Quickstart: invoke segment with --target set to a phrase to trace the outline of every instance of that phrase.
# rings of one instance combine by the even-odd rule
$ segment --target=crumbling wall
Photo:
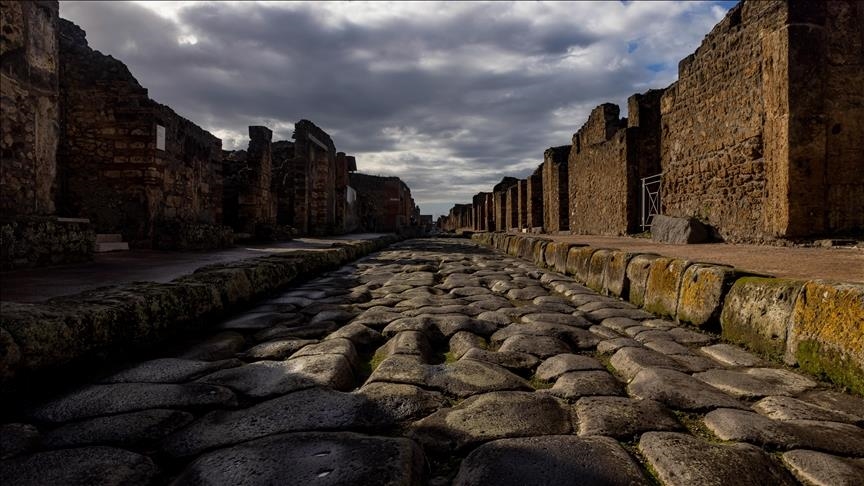
[[[548,148],[544,153],[544,161],[542,165],[543,211],[544,231],[551,233],[569,230],[569,200],[568,177],[568,161],[571,145]]]
[[[586,234],[620,235],[639,231],[639,226],[641,178],[657,173],[659,169],[659,102],[662,90],[653,90],[644,94],[631,96],[628,100],[629,118],[619,120],[619,108],[613,104],[603,104],[594,109],[585,125],[574,135],[569,158],[569,176],[570,229],[573,233]]]
[[[526,226],[529,228],[542,228],[544,225],[544,196],[543,187],[542,164],[527,178],[526,199]]]
[[[505,205],[505,215],[506,229],[513,229],[519,227],[518,218],[518,180],[517,183],[507,189],[505,193],[506,204]]]
[[[493,188],[492,195],[493,193],[493,216],[494,226],[496,231],[506,231],[511,220],[507,205],[507,191],[517,183],[517,179],[512,177],[506,176],[497,184]]]
[[[413,216],[415,223],[417,216],[413,198],[407,185],[397,177],[390,177],[374,176],[355,172],[349,174],[349,185],[357,191],[357,199],[360,229],[364,231],[375,232],[399,232],[411,225]]]
[[[276,224],[277,198],[273,189],[273,168],[272,131],[262,126],[249,126],[250,139],[247,150],[225,152],[223,159],[225,179],[225,186],[223,199],[225,222],[234,228],[235,232],[258,236],[262,229]]]
[[[527,222],[528,218],[527,211],[527,193],[528,183],[527,179],[522,179],[518,181],[517,188],[517,205],[516,228],[527,228]]]
[[[57,1],[27,2],[3,1],[0,10],[0,57],[2,61],[0,72],[0,121],[0,208],[5,217],[53,215],[55,211],[54,194],[58,132],[58,85],[59,53],[57,39],[58,12],[59,8]]]
[[[60,20],[60,67],[61,127],[58,154],[58,212],[62,215],[79,215],[89,218],[99,233],[121,233],[131,245],[141,247],[209,247],[227,244],[222,226],[222,181],[221,140],[180,116],[172,110],[149,99],[148,95],[122,62],[93,50],[88,46],[85,32],[71,22]],[[178,242],[172,237],[179,231],[184,234],[201,235],[200,242]]]

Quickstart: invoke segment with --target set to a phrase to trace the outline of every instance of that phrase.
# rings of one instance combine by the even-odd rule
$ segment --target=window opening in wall
[[[165,151],[166,147],[166,136],[165,127],[161,125],[156,125],[156,149]]]
[[[641,198],[641,225],[642,231],[647,231],[650,227],[654,216],[660,214],[661,200],[662,173],[646,177],[641,179],[642,183]]]

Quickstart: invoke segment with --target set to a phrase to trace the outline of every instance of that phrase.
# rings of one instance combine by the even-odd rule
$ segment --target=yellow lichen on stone
[[[711,327],[718,324],[724,296],[729,286],[728,281],[735,274],[732,267],[704,264],[694,264],[687,268],[682,279],[676,316],[678,321],[700,327]]]
[[[864,285],[812,281],[806,283],[795,303],[786,347],[787,361],[795,360],[803,370],[823,375],[840,385],[849,387],[864,395]]]
[[[653,260],[647,280],[645,294],[644,309],[659,316],[675,317],[677,308],[679,290],[684,271],[690,265],[689,261],[664,257]]]

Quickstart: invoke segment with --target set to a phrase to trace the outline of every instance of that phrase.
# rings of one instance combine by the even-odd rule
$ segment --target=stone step
[[[96,243],[117,243],[123,241],[122,234],[96,234]]]
[[[129,246],[127,242],[97,242],[95,250],[96,253],[100,253],[118,251],[129,251]]]

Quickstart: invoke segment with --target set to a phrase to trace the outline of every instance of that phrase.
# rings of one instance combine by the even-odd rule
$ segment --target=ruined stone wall
[[[774,57],[782,53],[786,48],[776,36],[785,16],[781,2],[745,2],[735,7],[708,35],[696,52],[679,62],[679,80],[667,89],[661,100],[662,129],[661,156],[663,169],[662,202],[665,214],[700,218],[718,229],[727,240],[742,240],[765,235],[766,211],[780,210],[766,206],[768,195],[763,124],[766,117],[765,105],[770,102],[772,85],[784,82],[785,73],[775,71]]]
[[[528,217],[527,212],[527,194],[528,182],[526,178],[518,181],[517,190],[517,207],[516,228],[524,228],[528,227],[527,224]]]
[[[569,200],[568,177],[568,158],[571,149],[570,145],[548,148],[544,153],[544,161],[542,165],[542,170],[544,230],[550,233],[569,230]]]
[[[507,203],[507,192],[509,188],[515,186],[518,180],[512,177],[503,177],[501,181],[493,187],[492,196],[494,230],[499,231],[506,231],[509,227],[510,219]]]
[[[629,118],[619,120],[619,108],[612,104],[601,105],[594,109],[585,125],[574,136],[569,158],[569,191],[570,231],[579,234],[620,235],[639,231],[639,226],[641,178],[657,173],[659,169],[659,125],[660,117],[659,102],[663,91],[653,90],[641,95],[634,95],[628,99]]]
[[[248,149],[224,153],[223,161],[224,165],[225,185],[223,201],[225,222],[238,232],[257,236],[263,227],[275,225],[278,199],[273,188],[273,164],[272,131],[265,127],[257,126],[249,126],[249,142]]]
[[[473,229],[477,231],[487,231],[487,219],[485,216],[485,193],[481,192],[472,197],[472,211]]]
[[[55,211],[54,190],[56,171],[55,157],[58,139],[58,82],[59,56],[57,33],[59,3],[55,1],[27,2],[3,1],[0,5],[0,57],[2,61],[0,72],[0,156],[0,211],[6,216],[52,215]]]
[[[505,216],[507,229],[519,228],[518,215],[518,204],[519,200],[518,195],[518,182],[506,190],[506,195]]]
[[[277,157],[279,161],[277,170],[279,207],[277,220],[281,223],[293,226],[302,234],[324,235],[338,232],[336,221],[336,151],[334,143],[328,134],[309,120],[301,120],[296,123],[293,136],[294,142],[290,147],[286,145],[277,147]]]
[[[149,247],[156,241],[171,241],[160,236],[160,228],[169,228],[173,233],[178,225],[196,225],[196,233],[209,228],[221,235],[222,181],[221,140],[181,117],[168,107],[152,101],[122,62],[93,50],[88,46],[85,32],[71,22],[60,20],[60,67],[61,127],[58,151],[58,212],[62,215],[79,215],[90,218],[98,233],[121,233],[132,246]],[[160,130],[164,128],[164,147],[156,146]],[[221,236],[211,241],[221,241]]]
[[[397,177],[390,177],[374,176],[355,172],[349,174],[349,185],[357,191],[358,215],[361,230],[373,232],[397,232],[410,225],[412,216],[416,218],[416,208],[408,186]]]
[[[529,228],[542,228],[544,225],[544,212],[543,205],[544,197],[543,188],[542,165],[537,168],[534,173],[527,178],[526,199],[526,226]]]

